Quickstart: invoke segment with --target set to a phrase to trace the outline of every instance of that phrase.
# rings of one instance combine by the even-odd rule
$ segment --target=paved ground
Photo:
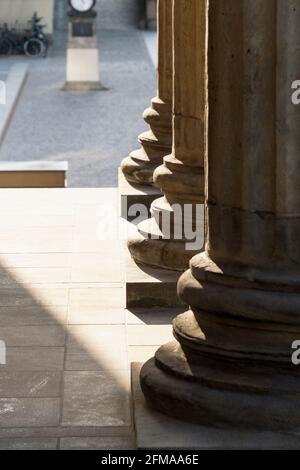
[[[46,60],[31,61],[30,75],[16,114],[0,152],[0,159],[13,161],[30,160],[48,160],[55,161],[68,160],[70,167],[68,182],[71,187],[111,187],[117,185],[117,169],[122,159],[132,150],[137,147],[137,135],[147,128],[142,119],[142,114],[156,92],[155,68],[148,52],[142,32],[132,29],[111,31],[100,31],[99,39],[101,70],[101,81],[110,90],[101,92],[85,93],[67,93],[60,90],[65,78],[65,40],[63,36],[57,38],[55,44]],[[2,58],[0,62],[0,71],[7,68],[15,61],[30,61],[22,57],[15,57],[8,60]]]
[[[109,449],[134,447],[129,394],[129,362],[143,361],[150,357],[159,345],[171,339],[171,312],[129,312],[124,309],[124,276],[120,242],[117,238],[117,189],[6,190],[1,189],[0,200],[7,201],[0,206],[0,339],[6,343],[6,365],[0,365],[0,449],[51,449],[90,448]],[[110,206],[108,212],[102,205],[106,203]],[[110,235],[113,228],[115,237]]]

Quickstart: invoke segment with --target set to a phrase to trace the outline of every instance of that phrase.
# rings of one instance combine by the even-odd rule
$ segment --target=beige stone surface
[[[19,438],[15,439],[11,438],[12,439],[0,439],[0,450],[13,450],[11,451],[18,450],[56,450],[58,445],[58,439],[52,438]]]
[[[126,426],[130,425],[129,399],[129,376],[127,371],[117,375],[107,372],[79,371],[81,372],[65,372],[65,382],[62,421],[62,426]]]
[[[114,437],[109,436],[109,437],[80,438],[75,437],[71,438],[61,438],[60,449],[63,450],[119,450],[135,450],[136,448],[135,441],[133,437]],[[0,443],[1,446],[1,440]]]
[[[57,398],[0,398],[1,427],[6,427],[10,428],[19,427],[28,427],[32,426],[36,427],[47,426],[55,426],[59,424],[60,404],[60,400]]]
[[[74,82],[99,82],[99,66],[98,49],[90,49],[68,48],[67,53],[67,83]]]

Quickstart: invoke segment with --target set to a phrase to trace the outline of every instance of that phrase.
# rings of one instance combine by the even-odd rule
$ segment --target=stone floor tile
[[[101,310],[90,310],[86,311],[82,310],[72,310],[69,312],[68,323],[71,325],[89,325],[87,324],[96,325],[111,325],[118,324],[120,325],[125,324],[125,309],[121,308],[117,309],[106,309],[102,308]],[[1,323],[1,317],[0,320]]]
[[[65,347],[46,347],[8,347],[6,351],[6,365],[2,366],[5,371],[9,370],[20,371],[59,371],[63,370],[64,356]]]
[[[70,269],[68,268],[53,267],[51,268],[46,267],[24,268],[8,268],[2,270],[0,266],[0,286],[24,285],[31,284],[41,284],[62,283],[66,283],[70,281]]]
[[[148,346],[166,343],[174,339],[172,332],[172,327],[169,325],[127,325],[128,346],[137,346],[141,345],[144,346]]]
[[[66,372],[65,376],[63,410],[63,415],[62,422],[63,426],[122,426],[128,426],[130,422],[129,383],[129,373],[119,371],[117,372],[88,372]]]
[[[126,331],[124,325],[76,325],[68,327],[67,351],[66,358],[66,370],[118,370],[127,369],[128,365],[127,358]]]
[[[0,421],[2,427],[9,427],[54,426],[58,425],[59,421],[60,407],[60,400],[57,398],[0,398]]]
[[[120,261],[120,256],[116,255],[112,256],[112,251],[108,250],[106,252],[96,253],[78,253],[73,255],[72,259],[71,278],[71,282],[79,282],[83,283],[88,282],[121,282],[122,276]]]
[[[0,381],[0,397],[5,398],[14,397],[12,398],[24,397],[59,397],[61,392],[61,384],[62,372],[43,372],[21,371],[5,371],[5,366],[1,368]]]
[[[128,351],[128,359],[129,363],[135,362],[139,362],[143,363],[150,359],[150,358],[154,357],[155,353],[157,350],[161,345],[155,345],[151,346],[129,346]]]
[[[34,347],[39,346],[43,347],[48,346],[64,346],[65,342],[65,330],[63,327],[55,325],[47,326],[24,326],[0,327],[0,337],[2,341],[4,341],[7,347],[28,346],[32,346]]]
[[[72,250],[73,234],[73,230],[68,227],[48,227],[36,228],[26,227],[21,230],[15,230],[15,228],[2,228],[0,232],[0,253],[23,253],[25,252],[30,253],[49,252],[47,253],[56,252],[69,252]]]
[[[2,214],[0,218],[0,227],[12,227],[16,228],[20,227],[24,228],[25,227],[69,227],[74,226],[75,222],[75,215],[35,214],[20,214],[16,216],[16,214],[11,214]]]
[[[20,285],[18,288],[13,287],[9,288],[0,287],[0,306],[6,307],[15,306],[15,307],[30,306],[64,306],[68,305],[68,289],[64,287],[34,286],[28,286],[24,287]]]
[[[4,268],[40,268],[44,267],[51,268],[65,268],[70,266],[71,262],[71,253],[2,253],[0,256],[0,266]]]
[[[54,438],[11,438],[5,439],[1,438],[0,441],[0,450],[56,450],[58,445],[58,439]]]
[[[11,326],[23,326],[40,325],[61,324],[63,325],[67,323],[67,318],[68,312],[67,307],[61,307],[59,306],[47,307],[46,311],[44,307],[34,306],[29,307],[0,307],[0,327]]]
[[[85,312],[94,312],[104,308],[121,308],[124,304],[124,292],[123,288],[117,287],[109,287],[89,288],[85,288],[81,287],[76,289],[70,289],[70,298],[69,311],[71,312],[76,311]]]
[[[133,436],[124,437],[95,437],[77,438],[79,437],[62,438],[60,441],[60,449],[63,450],[135,450],[135,441]],[[1,441],[0,444],[1,447]]]

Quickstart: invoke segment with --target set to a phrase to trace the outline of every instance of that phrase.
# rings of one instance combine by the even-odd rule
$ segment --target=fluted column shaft
[[[203,170],[204,164],[204,128],[205,104],[205,0],[174,0],[174,8],[173,12],[174,22],[174,83],[173,88],[174,92],[173,113],[173,145],[172,154],[165,157],[164,164],[156,170],[154,177],[155,184],[161,188],[169,202],[203,202],[204,196]]]
[[[196,206],[204,203],[204,131],[206,74],[205,69],[205,8],[206,0],[173,0],[173,52],[174,56],[173,137],[172,153],[164,157],[164,163],[154,171],[154,184],[162,190],[164,196],[154,201],[151,208],[152,216],[151,220],[141,223],[138,230],[145,238],[145,243],[140,239],[130,242],[129,247],[134,258],[140,262],[170,269],[183,270],[187,268],[190,258],[202,248],[202,244],[192,250],[187,247],[185,234],[174,238],[175,227],[180,225],[184,228],[183,219],[194,227],[198,221],[203,229],[203,218],[196,220],[200,213],[196,211]],[[175,213],[179,204],[181,208],[181,214]],[[170,222],[164,225],[166,216]],[[187,205],[193,206],[187,209]],[[188,210],[192,211],[187,215]],[[188,221],[189,216],[192,220]]]
[[[141,145],[140,149],[132,152],[129,157],[123,160],[121,166],[122,170],[128,181],[135,183],[149,185],[153,184],[153,172],[162,162],[164,156],[171,152],[172,140],[172,123],[173,65],[172,42],[172,0],[158,0],[158,45],[157,96],[153,99],[150,107],[146,109],[143,116],[146,123],[150,126],[150,130],[144,133],[139,136],[139,141]]]
[[[277,432],[290,431],[281,444],[289,446],[291,435],[300,428],[300,413],[298,407],[300,396],[300,369],[292,364],[292,343],[300,337],[300,260],[299,253],[300,217],[300,139],[299,135],[300,107],[294,106],[291,100],[291,83],[297,78],[300,60],[300,15],[299,2],[294,0],[210,0],[208,12],[208,101],[206,177],[207,236],[205,252],[192,258],[191,269],[182,276],[178,286],[179,294],[192,308],[174,320],[174,334],[177,341],[162,347],[144,367],[141,374],[142,387],[149,403],[168,414],[211,425],[222,423],[227,426],[255,427]]]

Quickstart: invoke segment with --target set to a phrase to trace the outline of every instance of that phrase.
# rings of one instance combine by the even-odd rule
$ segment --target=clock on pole
[[[72,9],[77,12],[80,13],[86,13],[94,8],[95,4],[96,4],[96,0],[69,0],[69,3]]]
[[[70,9],[68,14],[69,18],[67,59],[67,65],[66,82],[64,86],[64,90],[77,91],[84,91],[101,90],[101,86],[99,76],[99,55],[97,43],[96,23],[97,13],[94,8],[96,4],[96,0],[69,0]]]

